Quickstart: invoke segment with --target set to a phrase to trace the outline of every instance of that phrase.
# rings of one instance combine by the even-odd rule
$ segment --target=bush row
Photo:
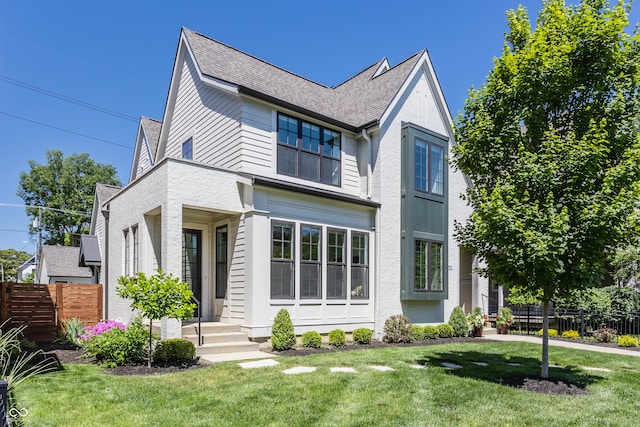
[[[271,340],[272,348],[277,351],[283,351],[293,348],[296,342],[296,338],[293,325],[288,310],[282,308],[276,315],[272,328]],[[317,331],[307,331],[302,336],[302,343],[303,347],[312,348],[320,348],[322,345],[322,337]],[[358,328],[353,331],[352,335],[354,344],[371,344],[373,333],[370,329],[365,328]],[[328,333],[328,342],[330,346],[340,347],[347,344],[346,332],[340,329],[334,329]]]

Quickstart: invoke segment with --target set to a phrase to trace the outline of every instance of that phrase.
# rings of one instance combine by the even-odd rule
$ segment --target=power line
[[[7,203],[0,203],[0,207],[19,207],[23,208],[42,209],[55,211],[59,212],[79,215],[86,216],[91,216],[93,213],[86,211],[79,211],[67,209],[49,207],[47,206],[30,205],[26,205]]]
[[[0,75],[0,80],[5,82],[11,84],[58,99],[77,105],[113,116],[115,117],[134,122],[138,122],[138,118],[102,107],[60,94],[55,92],[26,83],[6,76]]]
[[[10,229],[0,228],[0,231],[11,232],[17,232],[24,233],[28,233],[28,231],[26,230]]]
[[[0,111],[0,115],[1,114],[17,119],[40,125],[46,127],[50,128],[75,135],[87,138],[128,149],[133,150],[133,147],[121,144],[103,139],[91,136],[73,131],[55,126],[23,117],[6,112]]]

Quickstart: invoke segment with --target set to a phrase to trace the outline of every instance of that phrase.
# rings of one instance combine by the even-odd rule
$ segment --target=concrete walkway
[[[618,347],[608,347],[585,344],[578,342],[563,341],[551,339],[549,341],[549,345],[552,346],[570,348],[605,353],[622,355],[640,357],[640,351],[629,350]],[[542,345],[542,338],[538,336],[511,334],[502,335],[496,334],[481,337],[484,339],[498,341],[521,342],[527,342]]]

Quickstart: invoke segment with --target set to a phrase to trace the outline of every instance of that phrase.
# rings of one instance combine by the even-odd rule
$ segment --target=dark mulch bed
[[[560,395],[584,395],[589,394],[589,391],[575,384],[564,382],[563,380],[551,378],[544,379],[538,376],[534,377],[512,378],[503,384],[513,387],[537,393]]]
[[[114,375],[153,375],[169,373],[201,368],[208,365],[198,359],[192,362],[174,363],[155,363],[149,368],[146,363],[108,368],[104,371]],[[54,359],[61,370],[65,364],[94,364],[98,362],[94,358],[88,357],[82,350],[67,344],[52,342],[37,342],[37,349],[41,349],[44,353],[44,357]]]

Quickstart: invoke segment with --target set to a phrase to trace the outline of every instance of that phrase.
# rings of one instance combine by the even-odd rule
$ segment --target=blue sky
[[[307,78],[329,86],[336,85],[385,56],[393,66],[423,48],[428,49],[453,117],[461,110],[469,87],[481,85],[492,65],[492,58],[500,55],[506,26],[505,11],[523,3],[534,21],[542,1],[482,0],[435,1],[378,0],[270,1],[247,0],[240,2],[195,1],[120,1],[99,2],[68,0],[62,1],[0,0],[0,121],[2,156],[0,171],[0,249],[13,248],[33,252],[35,248],[28,234],[28,220],[23,208],[5,205],[23,203],[16,195],[20,172],[28,170],[28,160],[44,163],[46,150],[56,148],[67,154],[87,152],[97,162],[114,164],[124,184],[128,180],[139,115],[162,119],[180,28],[185,26]],[[130,120],[103,113],[39,93],[33,86],[122,114],[135,120]],[[630,17],[633,26],[640,21],[640,6],[636,6]],[[21,87],[24,82],[33,89]]]

